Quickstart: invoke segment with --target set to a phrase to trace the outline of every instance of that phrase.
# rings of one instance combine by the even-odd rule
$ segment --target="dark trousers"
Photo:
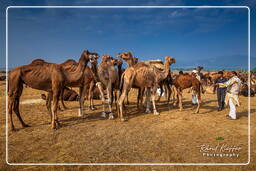
[[[217,93],[218,105],[220,109],[223,109],[225,104],[225,100],[226,90],[227,89],[217,88]]]

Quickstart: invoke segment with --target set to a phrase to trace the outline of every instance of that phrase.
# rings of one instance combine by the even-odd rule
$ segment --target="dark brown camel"
[[[20,97],[22,94],[23,88],[23,84],[35,89],[42,90],[52,93],[52,101],[53,105],[51,107],[51,125],[53,129],[57,129],[59,125],[57,114],[57,110],[59,98],[60,94],[64,87],[69,85],[75,82],[81,78],[84,69],[87,64],[94,54],[92,54],[87,50],[82,53],[79,61],[79,65],[76,70],[72,72],[68,72],[61,67],[61,66],[57,64],[44,62],[38,65],[32,64],[20,66],[13,69],[8,75],[8,111],[10,116],[11,124],[11,130],[15,130],[12,117],[13,110],[17,116],[23,127],[28,127],[28,125],[24,123],[20,115],[19,107]]]
[[[93,105],[92,100],[92,91],[90,90],[90,86],[92,82],[99,82],[99,80],[97,76],[97,64],[98,54],[94,53],[93,58],[91,58],[90,63],[91,61],[91,66],[86,66],[83,73],[82,77],[77,83],[73,83],[73,84],[68,86],[73,87],[79,87],[79,96],[80,96],[79,100],[80,108],[79,112],[79,116],[83,116],[83,107],[86,93],[88,92],[88,87],[89,89],[88,97],[90,100],[89,110]],[[74,60],[70,59],[64,62],[65,63],[60,64],[64,69],[70,72],[74,71],[80,65]],[[100,91],[101,95],[102,97],[103,95],[103,88],[101,83],[98,83],[97,85]],[[105,106],[103,103],[103,110],[105,113]]]
[[[182,104],[182,90],[192,87],[192,93],[197,95],[198,97],[198,105],[196,111],[194,112],[198,114],[201,103],[201,85],[200,81],[196,78],[186,73],[184,74],[180,73],[173,81],[173,83],[176,88],[177,92],[177,101],[179,102],[180,112],[183,109]]]

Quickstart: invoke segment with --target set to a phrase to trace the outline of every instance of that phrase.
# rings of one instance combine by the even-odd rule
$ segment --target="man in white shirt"
[[[230,107],[230,110],[229,115],[226,115],[227,119],[235,120],[237,119],[236,110],[236,105],[239,106],[240,106],[239,98],[238,93],[239,95],[239,90],[242,82],[241,81],[238,77],[236,72],[234,70],[232,73],[233,77],[231,78],[226,82],[217,84],[221,87],[227,87],[227,91],[225,99],[226,106],[228,103]]]

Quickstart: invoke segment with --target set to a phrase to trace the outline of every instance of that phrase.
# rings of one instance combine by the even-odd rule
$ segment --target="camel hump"
[[[69,59],[67,60],[60,65],[77,65],[77,62],[76,61],[72,59]]]
[[[38,58],[39,59],[35,59],[29,64],[36,65],[40,65],[46,62],[42,59]]]

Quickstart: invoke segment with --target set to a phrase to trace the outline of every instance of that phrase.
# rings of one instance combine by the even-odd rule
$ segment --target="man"
[[[198,79],[200,82],[201,80],[201,78],[198,71],[194,69],[195,70],[193,70],[191,75]],[[192,105],[196,105],[198,102],[198,100],[197,95],[195,95],[192,91]]]
[[[235,120],[237,119],[236,110],[236,105],[239,106],[240,106],[239,97],[238,98],[239,90],[241,85],[241,81],[238,77],[236,72],[234,71],[232,71],[232,78],[230,78],[227,82],[223,83],[218,83],[219,87],[227,87],[227,91],[225,100],[226,106],[228,102],[229,104],[230,110],[229,115],[226,115],[227,119]]]
[[[228,88],[224,87],[215,86],[219,83],[225,83],[228,79],[223,77],[223,73],[224,72],[220,71],[217,73],[219,74],[219,78],[217,78],[214,82],[215,84],[213,92],[214,90],[214,94],[217,87],[217,91],[218,107],[219,105],[218,110],[219,111],[220,111],[224,109],[225,100],[226,90]]]

